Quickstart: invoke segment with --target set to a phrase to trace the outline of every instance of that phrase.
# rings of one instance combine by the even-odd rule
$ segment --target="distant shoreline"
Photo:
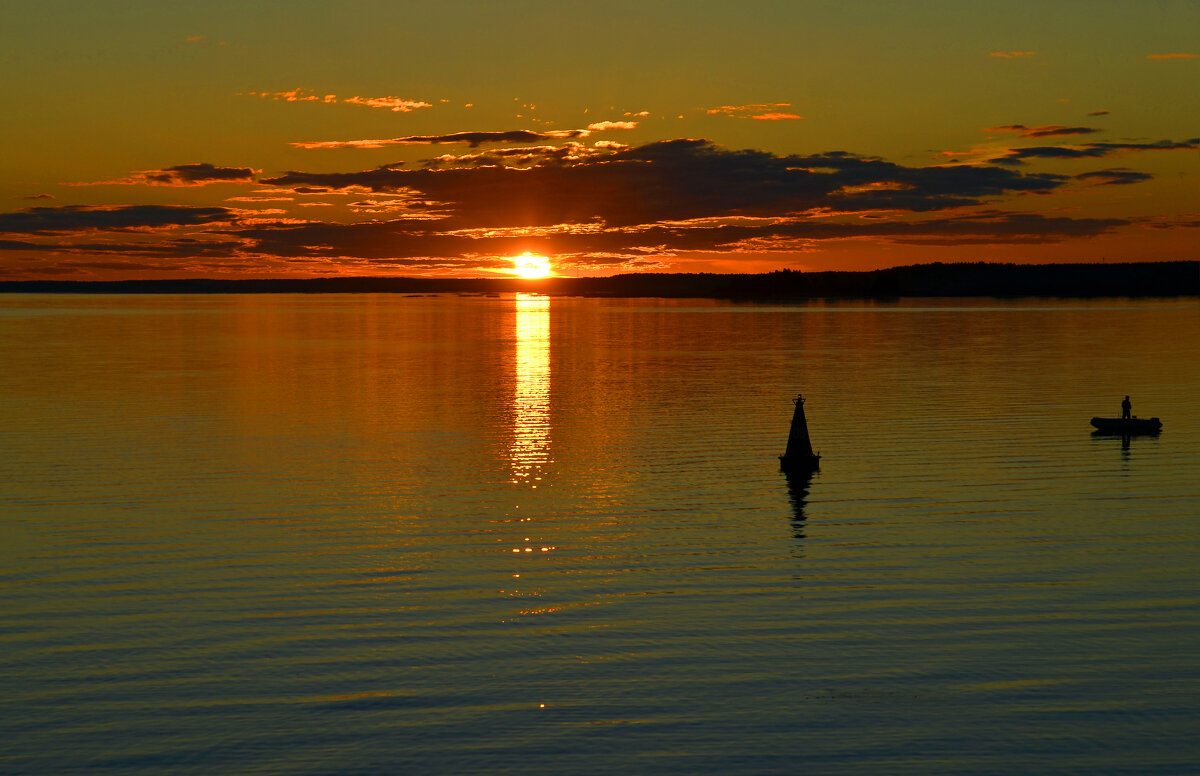
[[[1200,296],[1200,261],[1081,264],[932,263],[869,271],[838,271],[806,272],[787,270],[758,274],[721,274],[643,273],[581,278],[558,277],[535,280],[501,278],[346,277],[299,279],[204,279],[96,281],[40,280],[32,281],[0,281],[0,293],[153,294],[392,293],[415,294],[451,293],[468,294],[528,292],[567,296],[706,298],[745,300],[796,300],[830,298],[884,299],[904,297],[1054,297],[1063,298]]]

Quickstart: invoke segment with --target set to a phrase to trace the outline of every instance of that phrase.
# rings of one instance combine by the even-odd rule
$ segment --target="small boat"
[[[1132,435],[1137,434],[1154,434],[1159,432],[1163,425],[1157,417],[1149,418],[1139,418],[1135,416],[1131,418],[1113,418],[1093,417],[1090,422],[1099,432],[1110,434]]]
[[[820,454],[814,453],[810,439],[803,407],[805,401],[801,395],[797,395],[793,402],[795,406],[785,454],[779,456],[781,470],[787,472],[812,472],[819,469]]]

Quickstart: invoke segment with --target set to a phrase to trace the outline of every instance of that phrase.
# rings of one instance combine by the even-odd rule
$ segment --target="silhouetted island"
[[[193,279],[94,281],[0,281],[0,292],[59,293],[394,293],[417,294],[442,293],[479,294],[530,291],[553,295],[635,297],[696,297],[745,300],[797,300],[823,298],[970,297],[1167,297],[1200,295],[1200,261],[1171,262],[1042,264],[978,263],[930,263],[870,271],[813,271],[783,270],[757,274],[673,273],[639,273],[600,277],[526,279],[493,278],[338,277],[306,279]]]

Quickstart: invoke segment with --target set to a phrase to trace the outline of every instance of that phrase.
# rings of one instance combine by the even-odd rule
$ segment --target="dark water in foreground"
[[[762,307],[693,301],[366,296],[0,297],[0,772],[8,774],[796,774],[1196,774],[1200,768],[1200,311],[1193,302],[930,302]],[[796,390],[804,391],[823,470],[809,481],[788,481],[776,471]],[[1127,392],[1137,413],[1164,419],[1159,438],[1092,438],[1087,418],[1115,414]]]

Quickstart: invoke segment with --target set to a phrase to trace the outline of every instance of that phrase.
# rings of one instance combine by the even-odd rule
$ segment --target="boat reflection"
[[[549,297],[519,292],[515,298],[514,335],[515,346],[514,363],[514,390],[511,407],[512,429],[508,451],[513,483],[536,485],[541,481],[544,468],[550,461],[550,431],[549,410],[550,388],[550,301]]]
[[[1123,457],[1127,458],[1131,454],[1132,438],[1147,438],[1157,440],[1160,432],[1158,430],[1142,432],[1136,434],[1122,433],[1115,433],[1110,431],[1098,430],[1091,433],[1091,437],[1093,441],[1102,442],[1108,440],[1117,441],[1119,438]]]

